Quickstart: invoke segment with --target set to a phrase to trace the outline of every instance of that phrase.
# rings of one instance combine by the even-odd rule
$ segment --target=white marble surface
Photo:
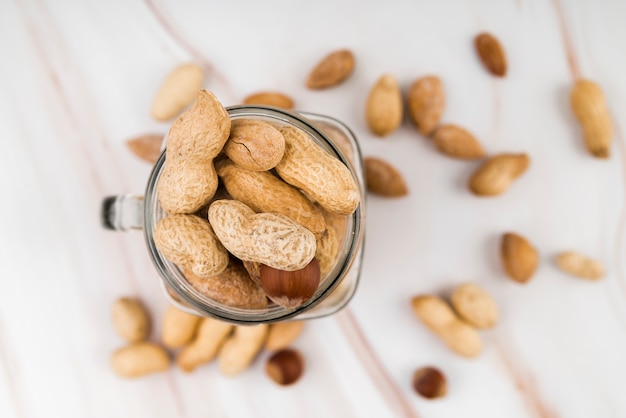
[[[0,5],[0,120],[2,127],[0,166],[0,407],[0,417],[392,417],[626,417],[626,274],[624,266],[625,210],[626,46],[626,3],[615,0],[495,1],[258,1],[184,2],[172,0],[90,1],[1,0]],[[249,93],[266,88],[284,91],[296,98],[298,108],[338,117],[355,130],[366,155],[381,155],[403,171],[411,191],[409,198],[393,201],[369,197],[366,252],[361,285],[349,309],[333,317],[312,322],[296,345],[308,359],[308,372],[298,385],[283,390],[270,383],[262,371],[265,355],[240,377],[224,379],[213,364],[187,376],[178,370],[132,382],[117,379],[108,366],[110,352],[121,344],[110,324],[110,305],[118,295],[141,296],[156,316],[166,307],[140,233],[116,234],[100,230],[97,215],[103,195],[142,190],[150,168],[129,154],[124,141],[135,134],[168,129],[148,118],[149,103],[160,80],[175,64],[191,60],[202,62],[209,74],[207,85],[227,105],[236,104]],[[448,102],[443,121],[459,123],[477,134],[489,152],[526,151],[532,156],[532,168],[507,194],[493,199],[476,199],[463,186],[474,165],[441,157],[408,123],[388,139],[378,140],[367,132],[363,118],[364,101],[371,83],[383,72],[395,73],[405,88],[418,76],[435,73],[444,80]],[[486,349],[479,359],[469,361],[454,356],[413,317],[408,302],[411,293],[444,291],[464,280],[476,281],[492,292],[502,309],[502,319],[496,330],[485,333]],[[569,85],[579,74],[597,80],[604,88],[617,126],[612,158],[606,163],[587,156],[567,102]],[[504,278],[497,257],[498,235],[510,229],[528,236],[542,252],[542,265],[533,281],[523,287]],[[356,74],[344,85],[326,92],[307,91],[303,81],[312,65],[329,50],[346,46],[354,50],[358,61]],[[553,253],[573,247],[602,259],[610,272],[602,282],[591,283],[564,276],[551,265]],[[493,31],[505,45],[510,63],[510,73],[503,81],[490,77],[478,63],[472,48],[472,37],[481,30]],[[422,400],[411,391],[411,371],[427,363],[440,367],[449,377],[449,396],[436,402]]]

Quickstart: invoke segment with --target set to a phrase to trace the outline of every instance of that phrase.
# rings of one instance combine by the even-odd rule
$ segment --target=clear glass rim
[[[310,135],[319,143],[327,148],[348,166],[360,189],[361,201],[351,216],[352,226],[346,233],[351,237],[342,265],[335,266],[334,274],[321,285],[315,297],[295,309],[280,308],[266,311],[249,311],[218,304],[192,287],[177,268],[158,251],[154,242],[153,230],[158,220],[156,216],[159,206],[156,194],[156,188],[165,159],[166,149],[163,150],[150,175],[145,192],[144,219],[144,236],[154,265],[167,286],[188,306],[199,313],[237,324],[251,324],[268,323],[287,320],[313,308],[324,300],[339,284],[351,269],[363,243],[364,231],[364,200],[365,196],[363,170],[361,163],[357,168],[352,162],[333,141],[311,122],[306,119],[307,115],[334,122],[346,129],[351,136],[351,142],[358,162],[362,162],[362,155],[354,136],[347,126],[336,119],[321,115],[304,112],[297,114],[281,109],[263,106],[238,105],[225,108],[230,116],[235,118],[264,116],[283,122],[301,129]],[[356,278],[357,282],[360,274]]]

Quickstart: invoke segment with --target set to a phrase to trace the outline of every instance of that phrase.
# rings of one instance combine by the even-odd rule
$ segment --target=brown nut
[[[598,158],[609,158],[613,134],[613,130],[611,118],[601,87],[593,81],[587,80],[578,80],[572,88],[570,100],[572,109],[583,129],[583,135],[588,152],[592,155]]]
[[[304,372],[304,360],[302,356],[297,350],[291,349],[284,349],[273,354],[267,361],[265,369],[267,375],[276,383],[282,386],[291,385],[298,381]]]
[[[504,269],[506,273],[510,278],[519,283],[526,283],[533,277],[538,265],[538,255],[537,251],[530,243],[530,242],[520,235],[513,233],[506,233],[502,236],[501,243],[501,258]]]
[[[367,189],[371,192],[375,194],[387,197],[401,197],[408,195],[408,188],[402,174],[392,165],[383,159],[372,157],[366,157],[364,161]]]
[[[499,315],[498,308],[492,297],[484,290],[476,284],[466,283],[458,286],[454,291],[451,298],[451,303],[454,308],[460,317],[471,325],[481,329],[493,328],[497,323]]]
[[[134,155],[143,160],[152,164],[156,163],[161,153],[161,148],[164,138],[162,134],[145,134],[129,139],[126,143],[127,146]]]
[[[270,325],[269,335],[264,348],[269,351],[276,351],[284,349],[291,345],[298,337],[302,333],[305,323],[304,321],[288,321],[284,322],[281,322]]]
[[[345,49],[333,52],[328,55],[320,62],[315,67],[310,74],[307,80],[307,87],[311,89],[324,89],[336,86],[346,80],[353,72],[355,65],[355,58],[351,51]]]
[[[492,74],[496,76],[503,77],[506,75],[507,67],[507,62],[505,53],[499,41],[492,35],[488,33],[481,33],[475,37],[475,47],[479,57],[486,69]]]
[[[397,81],[394,75],[384,74],[373,87],[367,99],[366,106],[366,122],[371,132],[380,137],[384,137],[395,131],[401,123],[403,115],[403,104],[400,89]]]
[[[150,322],[148,314],[143,305],[139,300],[125,297],[119,299],[114,303],[112,312],[114,325],[119,335],[125,340],[131,343],[134,343],[146,340],[150,331]]]
[[[233,335],[228,338],[221,348],[218,355],[218,360],[220,372],[227,376],[233,376],[242,372],[248,368],[262,348],[267,336],[269,326],[265,324],[250,326],[235,326]]]
[[[148,342],[138,342],[122,348],[114,352],[111,359],[111,366],[115,373],[122,377],[133,378],[144,376],[149,374],[167,370],[170,364],[170,359],[167,353],[163,348],[156,344]]]
[[[282,158],[285,150],[285,141],[283,135],[274,127],[268,123],[260,120],[246,119],[237,119],[232,121],[230,135],[223,149],[224,153],[236,164],[248,170],[257,171],[266,171],[275,167]]]
[[[159,121],[166,121],[171,119],[176,116],[192,103],[199,89],[201,89],[204,82],[204,74],[203,70],[199,65],[192,63],[187,63],[179,66],[169,73],[163,82],[156,94],[152,103],[151,114],[153,118]]]
[[[292,98],[284,94],[276,92],[259,92],[249,96],[244,99],[243,104],[253,104],[271,106],[286,109],[294,109],[294,102]]]
[[[414,372],[412,384],[415,391],[420,395],[427,399],[434,399],[444,397],[447,392],[447,382],[445,377],[439,369],[432,367],[422,367]]]
[[[223,343],[224,343],[233,329],[233,325],[218,320],[213,318],[202,318],[200,325],[198,327],[196,338],[182,349],[176,358],[176,362],[181,369],[186,372],[191,372],[200,365],[211,362],[216,356]]]
[[[300,270],[292,271],[279,270],[262,264],[260,268],[260,280],[264,291],[271,300],[278,305],[289,309],[294,308],[303,304],[313,296],[319,285],[321,275],[319,262],[314,258],[309,264]]]
[[[516,179],[524,173],[530,164],[530,158],[525,154],[499,154],[490,158],[479,167],[472,175],[469,182],[469,188],[472,193],[479,196],[494,196],[504,193]]]
[[[173,306],[169,306],[165,312],[163,319],[161,339],[164,345],[168,348],[173,349],[181,347],[191,341],[194,337],[199,324],[202,318],[201,317],[184,312]]]
[[[407,97],[407,105],[410,118],[422,135],[430,136],[435,129],[441,118],[445,104],[445,97],[442,82],[437,76],[428,76],[416,80],[410,87]]]
[[[468,131],[456,125],[449,124],[439,126],[433,136],[433,141],[437,149],[442,153],[453,158],[469,160],[479,159],[485,157],[485,152],[479,141]]]

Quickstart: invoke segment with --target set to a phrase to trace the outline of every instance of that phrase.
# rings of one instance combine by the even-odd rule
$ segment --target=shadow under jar
[[[101,220],[104,227],[113,230],[142,229],[151,259],[159,274],[164,292],[169,301],[182,310],[196,315],[212,317],[235,324],[248,325],[296,319],[301,320],[317,318],[332,314],[345,307],[356,291],[360,275],[363,254],[365,189],[362,156],[355,136],[344,124],[335,119],[326,116],[303,112],[298,113],[264,106],[235,106],[226,108],[231,119],[253,119],[265,121],[277,126],[292,126],[305,132],[323,149],[346,165],[357,184],[361,201],[353,213],[345,217],[345,221],[338,225],[339,249],[335,264],[326,275],[322,276],[317,291],[307,302],[291,310],[271,303],[266,308],[258,309],[236,308],[219,303],[199,291],[188,282],[183,273],[176,265],[164,257],[155,245],[153,233],[156,224],[166,215],[157,198],[157,186],[165,160],[166,149],[162,152],[149,177],[144,196],[130,194],[107,197],[102,202]]]

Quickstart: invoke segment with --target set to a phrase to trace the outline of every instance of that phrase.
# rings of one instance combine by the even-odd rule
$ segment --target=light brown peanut
[[[258,284],[251,280],[247,272],[239,261],[231,260],[229,264],[225,270],[215,276],[204,278],[199,277],[190,272],[185,271],[185,276],[187,280],[196,290],[217,302],[233,307],[251,309],[261,309],[267,307],[267,299],[264,291]]]
[[[381,76],[370,92],[366,104],[366,121],[371,132],[380,137],[384,137],[390,134],[396,130],[402,122],[403,112],[403,105],[401,92],[397,80],[393,75],[386,74]]]
[[[159,121],[167,121],[176,116],[191,104],[204,83],[204,73],[202,69],[199,65],[192,63],[188,63],[179,66],[169,73],[158,90],[153,100],[151,111],[152,117]]]
[[[316,245],[316,253],[315,257],[318,261],[320,266],[320,272],[322,281],[328,278],[328,275],[332,270],[336,264],[339,253],[339,241],[337,232],[333,225],[328,225],[323,234],[317,238]]]
[[[270,325],[269,334],[264,348],[269,351],[276,351],[287,348],[300,336],[304,328],[305,322],[303,321],[288,321],[272,324]]]
[[[476,328],[485,329],[493,328],[497,323],[499,315],[498,308],[492,297],[484,290],[476,284],[468,283],[457,286],[451,297],[451,302],[458,315],[465,321]]]
[[[213,225],[216,235],[230,253],[242,260],[259,262],[280,270],[292,271],[304,268],[314,258],[316,247],[315,236],[308,230],[286,216],[272,213],[256,213],[243,203],[235,200],[219,200],[212,203],[209,209],[209,221]]]
[[[232,121],[230,134],[229,138],[224,147],[225,154],[236,164],[248,170],[257,171],[265,171],[274,168],[283,157],[285,146],[285,142],[282,134],[274,127],[268,123],[263,121],[250,119],[237,119]]]
[[[229,255],[215,235],[209,223],[205,220],[193,215],[176,214],[165,217],[158,222],[154,231],[154,238],[155,244],[161,253],[169,260],[203,278],[214,276],[224,270],[229,263]]]
[[[218,320],[213,318],[202,318],[195,339],[181,350],[176,359],[177,364],[184,372],[191,372],[199,366],[210,362],[216,357],[219,350],[233,329],[233,325]]]
[[[605,274],[604,267],[600,262],[587,257],[579,253],[571,251],[559,253],[556,259],[557,266],[565,272],[578,277],[591,280],[597,280],[602,278]]]
[[[320,148],[308,134],[294,127],[284,127],[280,129],[285,139],[286,145],[284,156],[280,163],[276,166],[276,170],[280,177],[288,183],[302,190],[329,211],[346,215],[353,213],[358,205],[360,199],[358,187],[348,168],[340,161]]]
[[[442,82],[437,76],[427,76],[418,79],[410,86],[407,98],[407,105],[410,118],[423,136],[430,136],[435,129],[441,118],[445,104],[445,97]]]
[[[503,193],[510,187],[514,180],[523,174],[530,164],[530,158],[525,154],[499,154],[490,158],[479,167],[472,175],[469,181],[469,188],[472,193],[479,196],[495,196]]]
[[[445,301],[438,297],[429,295],[415,296],[411,301],[412,308],[417,317],[434,333],[439,336],[450,349],[460,355],[468,358],[472,358],[478,356],[482,350],[483,345],[480,335],[475,329],[458,318],[452,309]]]
[[[325,229],[325,220],[320,210],[307,198],[295,188],[268,172],[255,172],[240,167],[225,159],[216,164],[217,172],[228,192],[233,198],[242,202],[256,212],[263,212],[276,213],[286,216],[305,227],[315,235],[320,236]]]
[[[608,108],[602,90],[599,85],[592,81],[588,80],[579,80],[575,84],[572,90],[570,100],[572,109],[583,129],[583,134],[586,146],[589,153],[598,158],[609,158],[613,134],[612,122]]]
[[[221,151],[230,133],[231,121],[226,111],[213,94],[201,89],[193,106],[179,117],[173,124],[168,135],[165,164],[161,173],[157,187],[158,198],[161,205],[167,213],[194,213],[207,204],[214,195],[218,185],[218,181],[212,161]]]
[[[146,340],[150,331],[150,320],[147,312],[139,300],[125,297],[119,299],[114,303],[112,311],[113,321],[116,330],[121,337],[128,342],[134,343]]]
[[[162,333],[161,338],[164,345],[171,349],[179,348],[191,341],[195,334],[198,326],[202,318],[182,311],[173,306],[169,306],[165,312],[162,325]]]
[[[114,352],[111,359],[111,366],[115,373],[122,377],[133,378],[144,376],[148,374],[164,371],[168,369],[170,364],[170,360],[168,354],[163,348],[156,344],[147,342],[138,342],[122,348]]]
[[[219,352],[218,357],[219,369],[224,375],[231,376],[241,373],[248,368],[254,359],[261,350],[266,340],[269,328],[268,324],[262,324],[253,326],[236,326],[233,334],[222,346]]]

